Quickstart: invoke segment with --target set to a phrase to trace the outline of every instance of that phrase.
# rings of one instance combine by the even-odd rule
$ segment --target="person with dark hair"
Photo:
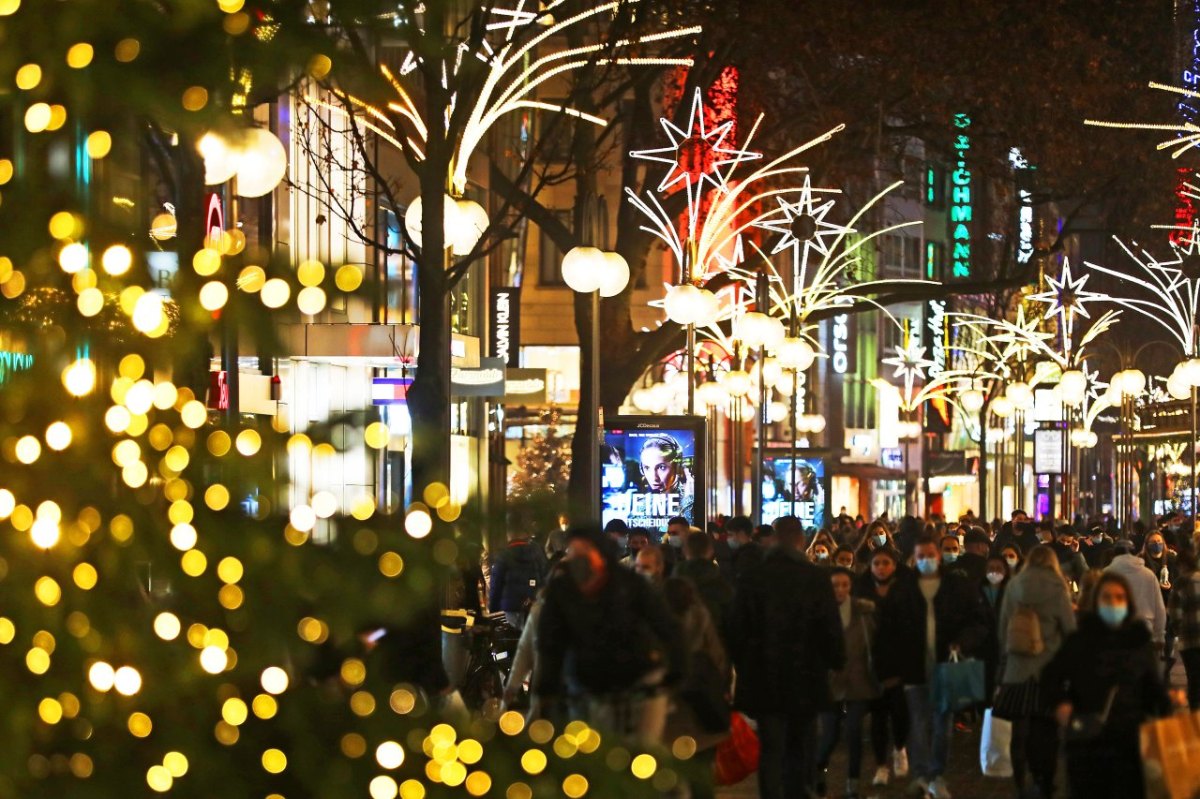
[[[734,704],[757,721],[760,743],[759,787],[761,799],[781,799],[808,795],[814,787],[817,714],[829,706],[829,672],[844,666],[844,641],[837,606],[827,573],[810,563],[803,555],[804,537],[799,520],[786,515],[775,522],[778,545],[767,552],[762,561],[744,573],[738,582],[729,639],[738,675]]]
[[[856,560],[862,563],[870,562],[872,552],[879,548],[887,548],[895,550],[896,548],[887,524],[879,519],[867,525],[865,534],[857,547]]]
[[[1083,575],[1089,567],[1086,560],[1080,551],[1080,544],[1074,528],[1064,525],[1058,528],[1054,542],[1052,546],[1059,561],[1060,568],[1065,579],[1077,586]]]
[[[1148,628],[1139,620],[1133,593],[1123,576],[1110,572],[1101,577],[1096,587],[1096,611],[1082,616],[1078,628],[1065,642],[1043,671],[1041,684],[1047,706],[1053,708],[1056,719],[1065,732],[1067,773],[1071,796],[1090,799],[1137,799],[1145,795],[1139,747],[1139,727],[1148,719],[1167,714],[1171,708],[1160,674],[1158,660]],[[1095,728],[1095,733],[1084,733],[1085,728]]]
[[[949,799],[950,792],[944,778],[948,756],[953,713],[933,706],[930,685],[936,665],[957,656],[968,656],[978,653],[986,641],[987,623],[980,595],[960,572],[943,569],[938,541],[932,537],[922,537],[915,546],[914,557],[917,575],[900,580],[889,592],[888,602],[880,606],[877,671],[882,680],[901,678],[910,714],[909,755],[914,779],[909,791],[926,793],[933,799]]]
[[[1057,553],[1048,545],[1040,545],[1031,551],[1025,568],[1009,584],[1002,604],[998,627],[999,645],[1003,658],[994,713],[1013,722],[1011,750],[1015,785],[1021,796],[1027,790],[1026,779],[1031,776],[1042,797],[1052,797],[1057,753],[1056,729],[1047,708],[1040,702],[1040,677],[1042,671],[1077,625],[1067,584],[1061,571]]]
[[[697,594],[704,603],[714,624],[724,640],[727,629],[728,618],[733,604],[733,587],[725,579],[713,559],[712,541],[707,534],[697,531],[689,534],[683,548],[685,559],[676,565],[674,576],[690,581],[694,586]]]
[[[729,519],[726,525],[728,536],[728,543],[732,551],[731,571],[735,582],[750,568],[762,560],[764,550],[754,539],[755,527],[747,516],[734,516]]]
[[[1097,525],[1090,528],[1082,544],[1080,549],[1090,569],[1106,569],[1114,555],[1114,548],[1112,542],[1107,539],[1102,526]]]
[[[1193,710],[1200,710],[1200,571],[1197,567],[1197,557],[1190,543],[1182,546],[1178,558],[1180,573],[1172,590],[1169,603],[1169,616],[1172,628],[1177,636],[1176,645],[1184,664],[1187,682],[1187,694],[1189,707]]]
[[[835,566],[831,569],[830,578],[841,622],[846,656],[844,668],[830,675],[830,688],[834,706],[819,715],[820,744],[817,762],[816,794],[822,797],[826,795],[828,764],[837,745],[844,725],[848,751],[846,799],[858,799],[862,757],[862,727],[869,703],[880,696],[881,691],[873,672],[872,653],[875,635],[874,604],[866,599],[851,597],[854,575],[847,569]]]
[[[542,549],[531,542],[521,529],[509,528],[507,535],[508,539],[507,546],[496,555],[492,564],[488,595],[488,610],[492,612],[503,611],[509,625],[518,631],[523,629],[527,615],[539,590],[545,582],[548,566]]]
[[[661,740],[667,709],[666,689],[676,682],[684,666],[683,646],[676,623],[668,610],[662,595],[647,580],[618,565],[609,539],[594,530],[579,529],[571,531],[563,572],[549,580],[535,638],[539,670],[534,673],[534,690],[551,714],[565,701],[573,718],[586,719],[591,725],[653,745]]]
[[[909,722],[908,710],[901,679],[898,674],[885,674],[881,672],[877,645],[875,661],[875,673],[881,684],[881,695],[870,703],[871,723],[870,735],[876,769],[872,784],[876,788],[887,785],[893,775],[898,779],[908,775],[907,745]],[[891,592],[897,581],[906,579],[907,568],[900,562],[898,554],[892,548],[879,547],[872,552],[866,569],[858,580],[857,595],[876,604],[876,623],[883,616],[895,617],[895,613],[886,605],[895,600]],[[890,765],[888,758],[889,733],[893,751]]]
[[[671,435],[659,434],[643,440],[639,461],[643,491],[652,493],[677,495],[679,499],[679,514],[685,517],[692,516],[695,500],[695,481],[685,461],[681,445]]]
[[[685,735],[696,741],[696,752],[693,758],[698,767],[689,771],[690,796],[696,799],[711,799],[714,795],[713,777],[716,747],[727,735],[729,711],[727,697],[730,684],[730,672],[727,654],[718,629],[691,581],[676,576],[665,580],[664,593],[668,607],[679,625],[686,658],[682,678],[674,693],[672,707],[667,719],[664,741],[672,742]]]
[[[838,548],[834,554],[833,560],[835,566],[849,570],[854,574],[856,579],[858,574],[861,570],[856,562],[854,550],[848,547],[843,546]]]
[[[675,516],[668,520],[666,531],[659,543],[663,547],[664,562],[667,576],[672,574],[676,565],[682,558],[682,547],[684,541],[691,531],[691,526],[687,519],[681,516]]]
[[[910,515],[906,515],[901,520],[892,544],[900,554],[902,558],[907,559],[911,557],[916,543],[921,534],[922,524],[920,520]]]
[[[1004,558],[996,554],[988,557],[986,561],[985,581],[981,589],[985,607],[987,611],[988,636],[981,655],[985,664],[985,684],[986,696],[993,697],[996,681],[996,676],[1001,658],[998,627],[1003,599],[1011,579],[1009,568]]]
[[[625,556],[620,561],[621,565],[625,566],[632,569],[636,561],[638,553],[642,549],[650,544],[650,532],[644,528],[636,527],[630,530],[627,539]]]
[[[991,547],[991,542],[986,532],[981,527],[969,527],[964,535],[962,543],[963,550],[960,554],[956,566],[967,575],[972,584],[982,589],[986,582],[987,563]]]

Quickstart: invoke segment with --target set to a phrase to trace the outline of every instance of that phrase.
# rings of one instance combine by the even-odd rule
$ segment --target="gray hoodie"
[[[1037,678],[1061,646],[1066,637],[1076,629],[1076,621],[1067,586],[1063,579],[1050,568],[1028,565],[1008,583],[1000,611],[998,633],[1002,663],[1000,684],[1020,684],[1031,678]],[[1029,607],[1038,614],[1044,646],[1043,651],[1037,655],[1024,655],[1007,652],[1007,636],[1009,623],[1014,613],[1021,607]]]

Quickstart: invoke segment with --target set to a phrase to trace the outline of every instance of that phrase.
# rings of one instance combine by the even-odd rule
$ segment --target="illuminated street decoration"
[[[32,368],[34,358],[33,354],[0,350],[0,385],[6,382],[14,373],[28,370]]]
[[[1084,289],[1090,275],[1073,276],[1069,259],[1064,259],[1062,271],[1059,277],[1046,276],[1047,290],[1030,296],[1030,300],[1047,304],[1044,318],[1048,319],[1057,316],[1063,349],[1068,362],[1073,344],[1076,318],[1080,316],[1091,318],[1085,306],[1087,302],[1102,301],[1107,299],[1105,295]]]
[[[951,260],[952,267],[951,276],[956,279],[970,278],[972,272],[971,261],[972,227],[973,215],[972,178],[968,158],[971,142],[968,132],[972,121],[967,114],[955,114],[953,122],[955,133],[952,143],[956,165],[951,174],[951,200],[949,208],[949,219],[952,249]]]

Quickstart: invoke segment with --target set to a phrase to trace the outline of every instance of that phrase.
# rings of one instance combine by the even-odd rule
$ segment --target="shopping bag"
[[[1012,725],[1010,721],[995,717],[992,708],[985,710],[980,747],[980,763],[982,772],[985,776],[1007,778],[1013,776],[1013,771],[1010,748],[1011,744]]]
[[[742,714],[735,712],[731,715],[729,736],[717,746],[715,757],[715,781],[717,785],[726,786],[737,784],[756,771],[759,763],[760,747],[758,736]]]
[[[984,662],[972,659],[960,660],[955,652],[948,662],[935,664],[932,682],[932,696],[934,707],[942,712],[963,710],[984,701],[986,696]]]
[[[1196,714],[1180,713],[1144,723],[1140,730],[1140,743],[1147,799],[1189,799],[1200,793],[1200,717]]]

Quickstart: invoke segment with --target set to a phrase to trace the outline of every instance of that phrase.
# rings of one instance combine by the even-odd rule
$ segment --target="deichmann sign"
[[[968,114],[955,114],[953,124],[956,131],[953,142],[955,154],[955,168],[951,173],[951,201],[949,209],[949,223],[951,234],[952,252],[951,261],[952,267],[950,276],[955,279],[963,279],[971,277],[971,229],[973,213],[972,178],[967,159],[970,148],[970,139],[967,131],[972,123]]]
[[[508,368],[519,368],[520,316],[520,287],[501,287],[492,289],[490,300],[491,332],[491,354],[504,362]]]

